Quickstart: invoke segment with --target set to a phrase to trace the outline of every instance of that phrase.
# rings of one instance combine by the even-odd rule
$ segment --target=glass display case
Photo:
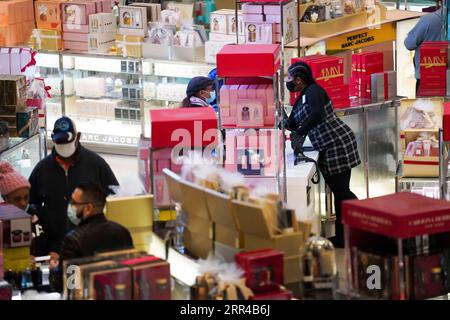
[[[18,173],[27,178],[30,176],[33,169],[37,164],[46,154],[45,142],[42,134],[38,134],[28,139],[22,138],[10,138],[10,144],[9,148],[1,152],[0,153],[0,161],[4,161],[9,162]]]
[[[50,135],[55,120],[62,115],[67,115],[76,121],[77,128],[82,134],[81,141],[95,151],[122,154],[136,154],[140,136],[150,137],[150,129],[149,110],[153,108],[168,108],[179,106],[185,95],[187,84],[192,77],[199,76],[206,76],[216,66],[203,63],[196,63],[180,61],[170,61],[135,58],[125,58],[117,56],[64,51],[58,53],[52,52],[39,52],[36,58],[38,75],[45,78],[46,84],[52,87],[50,91],[52,98],[47,101],[47,130]]]

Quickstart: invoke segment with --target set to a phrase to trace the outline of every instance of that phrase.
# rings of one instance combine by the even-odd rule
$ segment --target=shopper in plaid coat
[[[313,146],[319,153],[319,168],[327,184],[333,193],[335,200],[335,206],[337,218],[336,227],[336,237],[332,240],[337,247],[343,247],[343,229],[341,221],[341,201],[357,198],[350,189],[351,169],[361,164],[357,148],[356,138],[353,132],[334,112],[330,99],[324,89],[314,81],[310,67],[301,61],[290,66],[287,87],[290,92],[301,92],[299,97],[288,120],[287,127],[292,133],[292,138],[308,135]]]

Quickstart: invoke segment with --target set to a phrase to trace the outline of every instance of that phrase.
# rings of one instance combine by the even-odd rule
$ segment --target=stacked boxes
[[[0,75],[18,75],[22,74],[22,70],[23,70],[28,66],[32,59],[32,50],[28,48],[0,48]]]
[[[210,39],[205,44],[205,61],[208,63],[216,63],[216,54],[227,44],[232,44],[236,43],[238,34],[240,44],[245,43],[244,32],[244,27],[242,13],[238,11],[238,23],[236,23],[236,16],[234,10],[224,9],[218,11],[212,12],[210,16]]]
[[[97,13],[97,3],[93,1],[70,1],[72,2],[63,3],[61,6],[63,21],[63,32],[64,48],[69,50],[82,51],[88,51],[89,35],[89,15]]]
[[[175,163],[172,159],[172,148],[163,148],[165,149],[153,150],[152,153],[152,159],[153,181],[153,193],[155,197],[155,203],[157,207],[166,207],[170,206],[170,200],[167,183],[164,176],[163,171],[165,168],[169,169],[175,173],[180,174],[181,172],[181,165]]]
[[[112,13],[97,13],[89,16],[89,27],[88,44],[88,48],[89,52],[93,52],[104,53],[108,52],[109,48],[114,45],[115,41],[115,37],[117,26],[117,21],[115,15]]]
[[[29,267],[30,261],[30,247],[32,238],[31,227],[31,217],[26,213],[12,205],[2,205],[2,209],[0,212],[0,224],[3,243],[2,247],[0,249],[3,248],[3,268],[7,270],[21,271]],[[1,251],[0,253],[0,260],[1,258]]]
[[[371,99],[372,96],[371,91],[371,75],[375,73],[380,73],[384,71],[383,62],[383,52],[365,52],[361,53],[352,55],[352,74],[350,82],[350,96]]]
[[[420,86],[418,94],[420,96],[446,96],[446,78],[448,42],[425,42],[420,47]]]
[[[134,247],[139,250],[148,251],[151,240],[153,221],[153,195],[142,195],[144,196],[122,197],[111,197],[107,199],[106,210],[106,215],[108,219],[117,223],[125,227],[130,231],[133,241]]]
[[[133,6],[119,6],[119,26],[118,33],[116,36],[116,45],[119,49],[118,54],[127,57],[142,57],[144,39],[148,32],[148,28],[147,9],[143,7]]]
[[[220,111],[222,126],[226,127],[247,128],[273,127],[275,122],[274,94],[273,85],[225,85],[221,87],[220,94]]]
[[[17,75],[0,75],[0,121],[5,121],[8,125],[10,137],[18,137],[18,131],[16,113],[24,110],[26,106],[26,83],[25,76]]]
[[[296,58],[292,60],[292,64],[300,61],[304,62],[310,66],[312,70],[313,76],[318,84],[324,88],[331,100],[334,108],[342,108],[350,106],[349,93],[349,86],[344,83],[344,62],[342,58],[323,55],[313,55],[300,58]],[[300,93],[291,93],[291,104],[294,105]]]
[[[20,45],[27,42],[30,34],[34,27],[33,4],[33,0],[6,0],[0,2],[0,46],[9,46]]]
[[[37,0],[35,3],[35,14],[37,29],[33,30],[30,40],[30,44],[34,49],[41,50],[57,51],[62,49],[62,40],[63,22],[61,9],[62,9],[61,4],[66,2],[63,0]]]

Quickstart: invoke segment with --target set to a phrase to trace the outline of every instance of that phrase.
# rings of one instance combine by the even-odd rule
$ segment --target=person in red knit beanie
[[[16,206],[22,210],[27,211],[29,202],[29,195],[31,186],[27,179],[14,170],[10,164],[6,162],[0,162],[0,193],[6,203]]]

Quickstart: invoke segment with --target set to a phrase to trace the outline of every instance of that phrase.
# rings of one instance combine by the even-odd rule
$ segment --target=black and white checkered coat
[[[315,90],[305,90],[297,101],[289,118],[289,128],[294,131],[301,131],[308,135],[313,147],[320,152],[319,161],[319,167],[323,174],[332,175],[344,172],[358,166],[361,162],[358,152],[356,139],[353,132],[334,112],[330,99],[324,90],[314,83]],[[320,106],[312,106],[308,101],[317,101],[317,99],[308,99],[308,94],[323,94],[324,105]],[[321,112],[320,118],[315,121],[313,125],[306,124],[313,113],[313,108],[324,108]],[[302,126],[313,127],[302,130]]]

